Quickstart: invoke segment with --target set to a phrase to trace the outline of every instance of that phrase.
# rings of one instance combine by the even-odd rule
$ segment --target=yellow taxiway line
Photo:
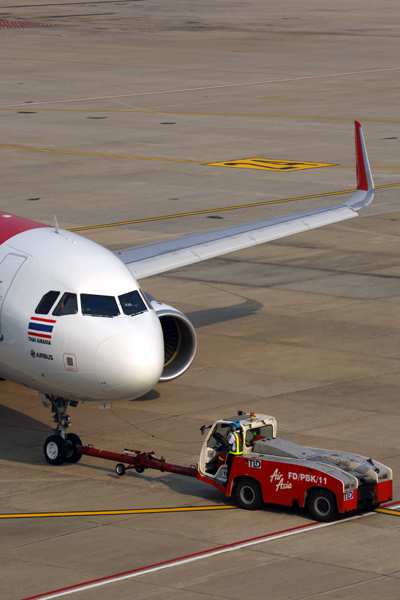
[[[36,148],[12,145],[0,144],[1,148],[13,149],[38,152],[71,155],[106,158],[112,158],[134,160],[136,160],[188,163],[199,164],[210,166],[216,165],[217,163],[203,160],[177,159],[154,157],[119,155],[94,153],[90,153],[71,151],[66,151],[50,149]],[[318,166],[346,168],[355,168],[355,165],[319,164],[321,163],[307,163],[310,164],[315,164],[317,168]],[[399,166],[375,166],[370,167],[374,169],[399,169]],[[230,159],[223,162],[241,162],[234,159]],[[218,163],[219,166],[223,163]]]
[[[217,505],[215,506],[183,507],[144,509],[114,510],[92,511],[49,512],[39,513],[22,513],[0,514],[0,519],[34,518],[57,517],[97,516],[127,515],[138,514],[156,514],[161,513],[184,512],[209,511],[218,510],[238,509],[238,506],[234,505]]]
[[[101,516],[115,516],[122,515],[145,514],[176,513],[191,512],[206,511],[225,510],[238,509],[238,505],[218,505],[214,506],[186,507],[157,508],[151,509],[106,510],[100,511],[80,511],[58,512],[28,513],[20,513],[0,514],[0,519],[42,518],[57,517]],[[395,516],[400,516],[400,511],[393,510],[382,508],[376,508],[374,512]]]
[[[249,208],[282,203],[337,195],[355,193],[354,189],[348,190],[326,193],[277,200],[233,206],[216,208],[212,209],[188,212],[134,220],[97,225],[80,227],[71,229],[69,231],[73,232],[98,229],[104,228],[121,226],[148,222],[171,219],[212,213],[240,209],[245,209]],[[377,186],[375,189],[400,186],[400,183],[396,183]]]
[[[374,510],[376,511],[375,512],[392,515],[396,516],[400,516],[400,511],[393,510],[382,508],[378,508]]]
[[[117,155],[90,153],[45,149],[34,148],[0,144],[0,147],[12,149],[25,150],[37,152],[51,153],[71,155],[86,156],[109,158],[129,159],[136,160],[161,161],[170,162],[180,162],[202,164],[206,163],[208,161],[202,161],[183,159],[156,158],[152,157],[145,157],[131,156]]]

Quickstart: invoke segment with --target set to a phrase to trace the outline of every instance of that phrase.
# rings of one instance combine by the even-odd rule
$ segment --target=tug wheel
[[[52,435],[47,438],[44,444],[44,454],[45,458],[49,464],[54,465],[58,465],[62,464],[65,460],[67,456],[67,445],[65,440],[61,436],[57,435]]]
[[[307,502],[308,511],[315,520],[325,522],[331,522],[337,518],[337,507],[335,495],[327,489],[316,489],[311,492]]]
[[[139,467],[135,467],[135,471],[140,474],[144,472],[145,471],[145,467],[141,466],[137,466]]]
[[[118,463],[115,468],[115,471],[118,476],[121,477],[126,473],[126,468],[124,464],[120,463]]]
[[[82,442],[78,435],[69,432],[66,436],[66,443],[67,447],[66,462],[73,463],[77,463],[83,457],[77,450],[77,448],[82,446]]]
[[[241,508],[249,510],[255,510],[259,509],[262,503],[262,496],[260,487],[257,481],[250,478],[244,478],[239,481],[236,487],[236,498],[238,503]]]

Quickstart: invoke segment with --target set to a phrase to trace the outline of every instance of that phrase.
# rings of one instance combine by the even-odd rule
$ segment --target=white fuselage
[[[148,304],[145,311],[133,316],[126,316],[119,300],[120,296],[136,290],[143,296],[138,284],[128,269],[112,252],[80,236],[62,230],[58,233],[50,226],[24,231],[0,244],[0,376],[44,393],[70,400],[101,401],[134,399],[148,392],[158,381],[163,370],[164,348],[162,329],[157,315]],[[114,297],[120,314],[111,317],[82,314],[81,294]],[[64,293],[76,294],[77,308],[73,314],[53,315],[54,309]],[[50,291],[60,292],[59,297],[47,314],[34,313],[42,298]]]

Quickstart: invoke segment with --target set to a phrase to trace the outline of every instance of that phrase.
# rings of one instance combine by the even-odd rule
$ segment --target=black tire
[[[144,472],[145,471],[145,467],[141,466],[137,467],[135,467],[135,471],[140,474]]]
[[[45,440],[44,447],[44,455],[48,463],[52,465],[58,465],[62,464],[65,460],[67,455],[67,445],[65,440],[61,436],[57,435],[52,435]]]
[[[118,463],[115,468],[115,471],[118,476],[121,477],[126,474],[126,468],[124,464],[120,463]]]
[[[78,463],[82,456],[77,450],[77,448],[82,446],[82,442],[78,435],[71,433],[66,434],[67,453],[66,458],[66,462],[73,463]]]
[[[321,488],[312,490],[307,501],[307,508],[312,517],[317,521],[328,522],[334,521],[337,517],[338,513],[336,499],[334,494],[328,490]]]
[[[262,503],[262,495],[260,486],[258,482],[253,479],[249,478],[244,478],[239,481],[236,487],[236,498],[238,503],[241,508],[248,510],[258,510]]]

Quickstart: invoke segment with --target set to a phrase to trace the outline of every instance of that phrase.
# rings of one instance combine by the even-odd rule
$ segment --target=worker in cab
[[[230,451],[229,451],[226,463],[227,465],[227,482],[228,482],[233,461],[234,457],[243,455],[245,447],[245,435],[242,429],[239,421],[234,421],[236,422],[230,424],[231,426],[231,433],[228,442],[230,446]]]

